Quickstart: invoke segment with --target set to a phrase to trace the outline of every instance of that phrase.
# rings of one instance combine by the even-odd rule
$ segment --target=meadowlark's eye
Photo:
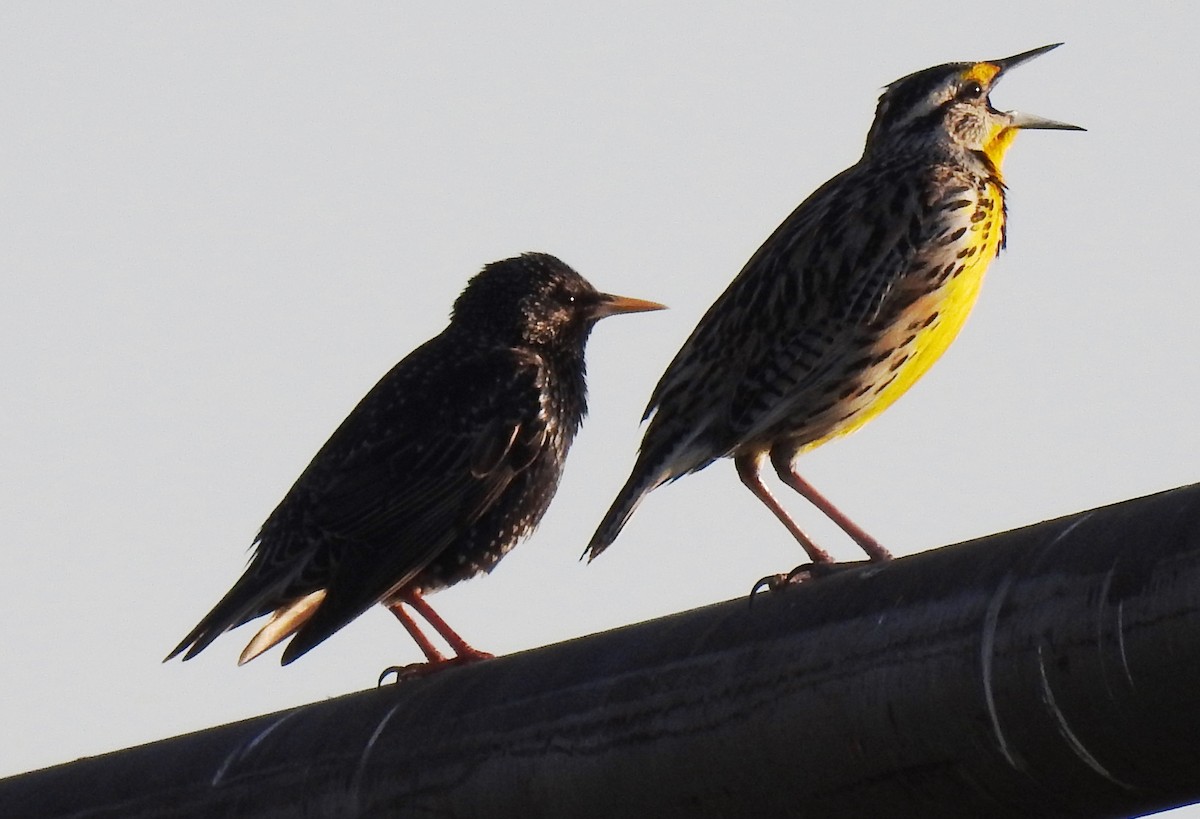
[[[959,91],[959,98],[965,100],[977,100],[983,96],[984,90],[981,84],[977,81],[972,80],[964,84]]]

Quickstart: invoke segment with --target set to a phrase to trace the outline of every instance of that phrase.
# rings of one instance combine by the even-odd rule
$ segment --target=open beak
[[[1062,45],[1064,43],[1054,43],[1002,59],[993,60],[987,61],[998,67],[999,71],[997,75],[997,78],[1013,68],[1029,61]]]
[[[1085,131],[1085,128],[1071,124],[1042,117],[1034,114],[1013,111],[1008,113],[1009,121],[1008,127],[1020,129],[1037,129],[1058,130]]]
[[[651,301],[609,294],[603,292],[590,312],[590,317],[595,320],[618,314],[652,311],[667,309],[665,305]]]
[[[1036,129],[1084,131],[1084,128],[1071,124],[1042,117],[1034,114],[1013,111],[1008,113],[1009,120],[1008,127],[1019,129]],[[999,69],[992,81],[993,85],[1008,71],[1062,45],[1062,43],[1054,43],[1002,59],[988,61]]]

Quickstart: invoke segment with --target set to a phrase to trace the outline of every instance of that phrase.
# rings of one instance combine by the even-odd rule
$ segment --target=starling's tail
[[[203,650],[223,633],[271,611],[277,606],[272,598],[280,593],[279,587],[290,578],[284,578],[282,582],[265,585],[261,576],[256,570],[256,564],[252,563],[243,575],[219,602],[167,656],[165,662],[182,653],[184,661],[190,659]]]
[[[590,562],[613,543],[646,494],[664,482],[663,478],[640,469],[640,464],[635,468],[592,537],[584,554]]]
[[[242,600],[230,598],[236,587],[224,597],[165,658],[164,663],[185,652],[183,659],[189,660],[205,648],[224,632],[238,625],[245,613]]]
[[[279,608],[271,615],[270,619],[256,634],[240,655],[238,665],[243,665],[294,634],[313,616],[327,594],[326,589],[319,589],[302,598]]]

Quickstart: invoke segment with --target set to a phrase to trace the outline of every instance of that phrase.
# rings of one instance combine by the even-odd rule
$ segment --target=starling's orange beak
[[[597,320],[610,316],[619,314],[662,310],[667,309],[665,305],[651,301],[609,294],[599,294],[597,302],[590,311],[590,318]]]

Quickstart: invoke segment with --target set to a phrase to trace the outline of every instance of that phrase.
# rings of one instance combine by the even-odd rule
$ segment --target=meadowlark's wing
[[[867,332],[887,310],[889,298],[911,267],[916,250],[929,228],[921,206],[923,193],[913,187],[880,199],[871,168],[860,163],[830,180],[796,208],[756,252],[696,326],[655,387],[642,420],[650,418],[634,468],[589,542],[588,553],[593,559],[613,542],[644,496],[662,484],[701,469],[768,427],[780,416],[799,411],[826,391],[855,335]]]
[[[772,332],[758,331],[754,344],[744,348],[734,364],[735,373],[728,399],[728,433],[738,440],[753,440],[785,419],[816,418],[845,398],[839,392],[851,377],[871,364],[868,353],[879,333],[887,328],[898,304],[912,295],[907,280],[913,275],[918,248],[925,244],[931,228],[928,208],[922,207],[920,190],[901,186],[888,200],[873,197],[865,186],[845,186],[826,198],[817,219],[799,213],[798,225],[784,225],[776,234],[784,238],[776,249],[769,240],[758,256],[762,285],[754,294],[752,311],[771,315]]]
[[[756,252],[728,288],[709,309],[664,374],[652,396],[646,415],[653,415],[643,448],[669,426],[689,427],[690,448],[676,457],[675,475],[702,467],[750,436],[767,419],[769,410],[784,414],[821,392],[859,336],[870,333],[884,312],[897,285],[910,273],[916,251],[930,229],[920,189],[901,187],[882,199],[865,166],[855,166],[829,181],[795,209]]]

